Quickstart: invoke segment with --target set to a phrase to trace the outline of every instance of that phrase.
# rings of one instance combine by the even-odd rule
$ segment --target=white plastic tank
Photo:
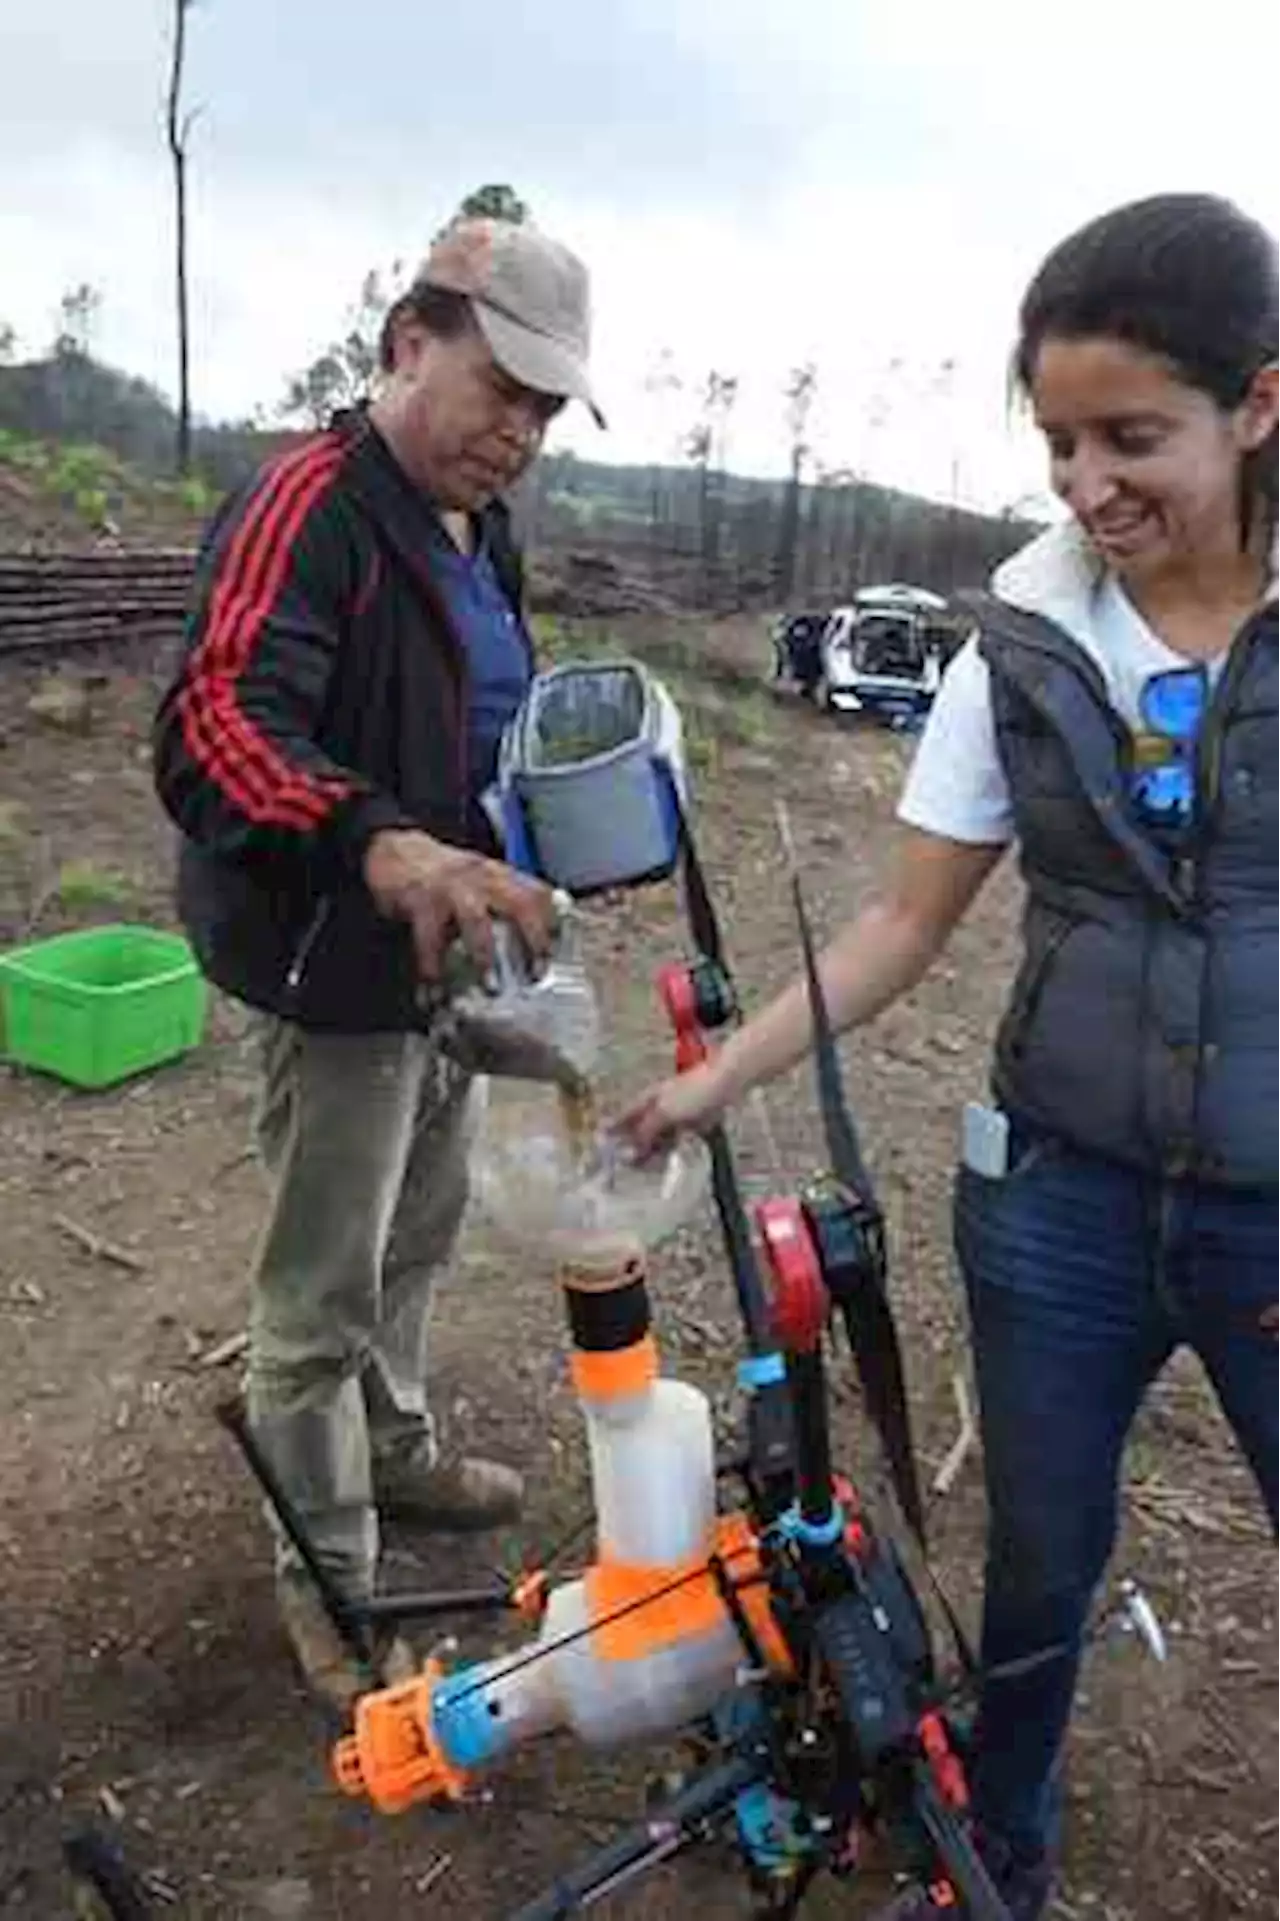
[[[732,1621],[721,1607],[694,1617],[694,1631],[648,1640],[637,1608],[631,1633],[619,1641],[591,1617],[588,1583],[580,1579],[553,1590],[535,1646],[469,1671],[497,1752],[556,1727],[568,1727],[587,1745],[602,1747],[674,1730],[708,1711],[732,1685],[742,1648]],[[618,1399],[583,1399],[598,1524],[598,1559],[612,1569],[635,1570],[634,1578],[661,1588],[666,1568],[674,1579],[711,1552],[715,1526],[714,1438],[708,1397],[690,1384],[656,1378],[644,1390]],[[440,1730],[448,1747],[448,1725]]]
[[[612,1561],[668,1567],[708,1552],[715,1516],[714,1438],[708,1398],[694,1386],[674,1380],[657,1379],[644,1393],[610,1401],[584,1400],[599,1555]]]
[[[654,1648],[634,1660],[602,1657],[594,1635],[572,1640],[556,1655],[557,1687],[566,1722],[586,1745],[604,1747],[673,1731],[709,1711],[731,1688],[742,1657],[741,1643],[727,1614],[721,1610],[707,1630]],[[574,1633],[587,1622],[584,1583],[576,1582],[552,1595],[543,1631],[549,1641]]]

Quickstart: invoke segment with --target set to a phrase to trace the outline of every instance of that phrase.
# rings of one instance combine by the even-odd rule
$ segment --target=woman
[[[1023,300],[1014,371],[1048,445],[1053,485],[1071,514],[997,571],[976,638],[953,661],[900,801],[903,841],[884,889],[830,945],[821,970],[834,1022],[842,1030],[871,1019],[921,978],[1011,841],[1017,841],[1027,890],[1022,963],[996,1044],[993,1107],[968,1113],[954,1215],[981,1399],[989,1523],[975,1801],[986,1858],[1017,1921],[1040,1915],[1048,1896],[1057,1758],[1068,1720],[1086,1614],[1113,1542],[1121,1450],[1143,1393],[1178,1344],[1198,1351],[1275,1522],[1277,1463],[1277,940],[1276,257],[1270,235],[1215,197],[1170,194],[1120,208],[1065,240],[1044,263]],[[736,1034],[712,1062],[650,1091],[622,1123],[641,1152],[685,1128],[704,1129],[747,1091],[800,1059],[812,1038],[804,986],[797,982]]]

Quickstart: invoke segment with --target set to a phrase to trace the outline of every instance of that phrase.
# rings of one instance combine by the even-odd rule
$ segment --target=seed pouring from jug
[[[563,890],[555,891],[556,923],[550,955],[541,965],[531,959],[516,929],[507,921],[494,921],[494,964],[483,974],[459,939],[452,944],[446,956],[442,984],[427,1000],[444,1051],[473,1073],[555,1085],[568,1095],[580,1097],[587,1091],[600,1051],[600,1017],[596,996],[580,954],[577,921],[572,898]]]

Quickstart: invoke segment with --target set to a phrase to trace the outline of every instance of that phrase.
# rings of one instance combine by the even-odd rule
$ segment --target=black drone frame
[[[875,1535],[853,1488],[833,1473],[823,1343],[837,1312],[852,1351],[866,1412],[882,1444],[901,1515],[928,1574],[924,1516],[911,1437],[898,1336],[887,1294],[883,1222],[846,1100],[798,871],[791,857],[791,886],[810,994],[818,1091],[830,1166],[795,1199],[763,1203],[749,1220],[724,1126],[707,1134],[714,1200],[745,1336],[746,1429],[742,1456],[719,1471],[739,1478],[793,1673],[771,1676],[730,1567],[710,1564],[743,1645],[743,1710],[688,1730],[700,1764],[640,1820],[516,1912],[509,1921],[567,1921],[639,1874],[702,1841],[735,1836],[758,1915],[795,1916],[817,1875],[855,1873],[878,1835],[944,1907],[972,1921],[1010,1921],[971,1840],[961,1748],[948,1712],[976,1671],[956,1618],[935,1585],[959,1650],[959,1682],[938,1678],[923,1610],[893,1541]],[[551,1568],[590,1526],[589,1516],[535,1572],[475,1587],[351,1600],[333,1582],[238,1400],[217,1409],[310,1577],[333,1624],[373,1689],[385,1684],[378,1653],[394,1626],[514,1611],[535,1619]],[[708,1052],[707,1032],[739,1021],[736,992],[688,823],[681,845],[683,895],[695,958],[663,970],[658,984],[675,1029],[677,1067],[691,1068]],[[78,1871],[120,1921],[145,1914],[135,1887],[124,1906],[81,1847]],[[766,1838],[743,1815],[764,1806]],[[771,1269],[771,1292],[760,1270],[757,1237]]]

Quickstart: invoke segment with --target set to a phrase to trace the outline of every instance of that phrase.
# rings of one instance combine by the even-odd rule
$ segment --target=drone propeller
[[[904,1517],[923,1549],[925,1542],[925,1520],[911,1430],[900,1344],[886,1285],[887,1269],[883,1220],[844,1091],[831,1020],[818,968],[817,954],[786,809],[778,803],[778,820],[800,936],[813,1022],[815,1068],[821,1116],[836,1193],[829,1198],[843,1205],[841,1258],[827,1263],[827,1281],[846,1330],[866,1408],[888,1460],[895,1493]]]

